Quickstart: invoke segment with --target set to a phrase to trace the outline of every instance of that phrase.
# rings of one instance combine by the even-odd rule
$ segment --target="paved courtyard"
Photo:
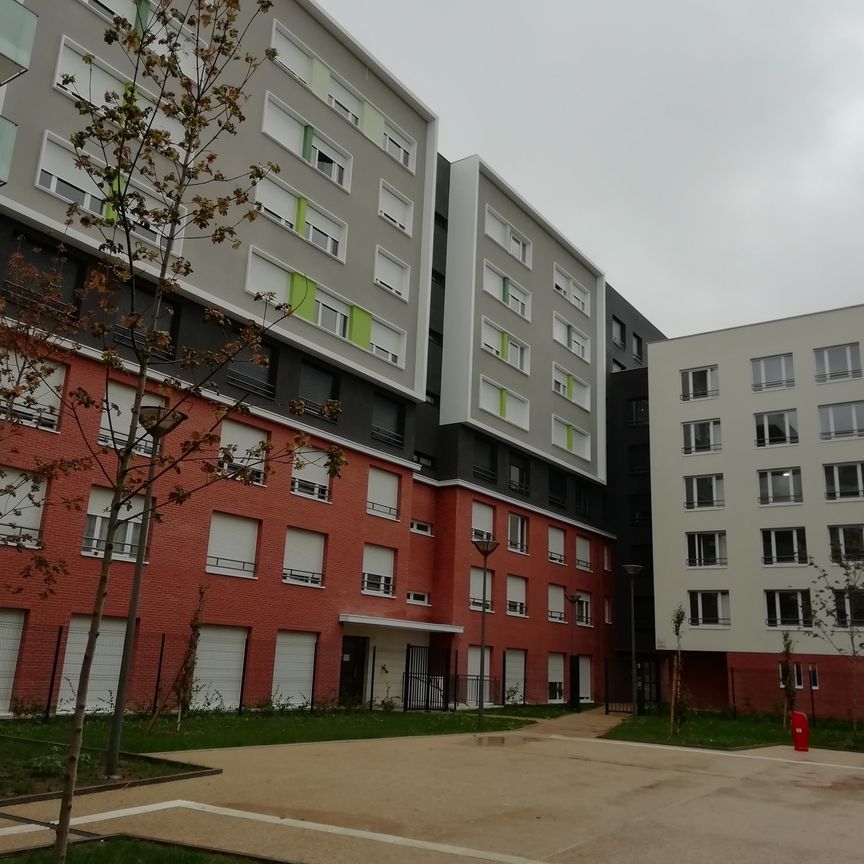
[[[306,864],[415,862],[419,864],[460,864],[483,861],[512,864],[589,862],[623,864],[753,862],[827,864],[859,864],[864,846],[864,755],[819,751],[796,755],[790,746],[726,753],[611,742],[588,737],[607,725],[602,714],[542,723],[515,733],[242,748],[228,751],[195,751],[194,761],[224,769],[223,775],[86,796],[75,801],[77,827],[98,834],[123,832],[194,843]],[[56,801],[9,808],[0,814],[0,851],[47,843],[50,832],[9,820],[8,815],[46,820],[56,818]]]

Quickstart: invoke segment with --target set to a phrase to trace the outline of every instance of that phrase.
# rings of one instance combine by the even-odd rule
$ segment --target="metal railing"
[[[566,622],[566,615],[564,611],[552,610],[548,610],[548,620],[553,621]]]
[[[699,557],[688,557],[685,564],[689,567],[702,567],[725,566],[727,565],[727,558],[715,556],[703,556]]]
[[[824,383],[828,381],[841,380],[853,378],[860,378],[862,375],[862,370],[859,368],[849,368],[851,369],[841,370],[836,372],[820,373],[815,376],[816,383]]]
[[[233,369],[230,369],[227,376],[227,383],[251,393],[267,398],[272,398],[275,394],[275,386],[271,383],[245,374]]]
[[[554,552],[550,550],[547,554],[550,562],[561,564],[565,564],[566,562],[565,554],[563,553]]]
[[[719,395],[719,389],[712,389],[698,392],[682,393],[680,397],[681,401],[685,402],[696,401],[704,399],[715,398]]]
[[[806,564],[810,562],[806,552],[799,552],[769,556],[762,556],[762,565],[768,565],[797,564]]]
[[[760,392],[769,389],[789,388],[795,385],[795,378],[787,378],[785,379],[779,379],[775,381],[768,381],[760,383],[752,383],[752,389],[755,392]]]
[[[781,503],[799,503],[803,501],[803,495],[800,493],[794,493],[787,495],[760,495],[757,502],[761,505],[765,505]]]
[[[508,539],[508,549],[512,551],[518,552],[522,554],[527,554],[528,548],[526,543],[523,543],[516,540]]]
[[[94,537],[84,536],[81,549],[82,554],[94,557],[103,557],[106,543],[106,539],[101,537]],[[120,541],[115,539],[113,543],[113,550],[114,557],[129,560],[135,560],[139,544]],[[145,560],[147,557],[147,550],[145,550]]]
[[[392,576],[363,572],[362,577],[362,591],[377,594],[383,596],[395,596],[395,580]]]
[[[767,627],[783,627],[788,626],[806,628],[812,628],[813,624],[813,620],[812,616],[785,617],[769,617],[765,619]]]
[[[382,504],[368,500],[367,501],[367,512],[379,515],[384,515],[395,518],[398,518],[398,508],[393,506]]]
[[[218,556],[207,555],[206,560],[206,566],[220,569],[242,574],[254,574],[255,562],[251,562],[239,559],[235,559]]]
[[[507,600],[507,612],[514,615],[523,616],[527,616],[527,607],[524,601]]]
[[[456,680],[456,702],[471,705],[478,705],[481,691],[481,680],[479,675],[457,675]],[[500,691],[499,680],[488,676],[484,676],[482,687],[483,698],[484,704],[494,704]]]
[[[371,427],[371,436],[372,438],[394,446],[401,447],[404,442],[404,435],[398,431],[392,430],[373,424]]]
[[[0,545],[16,545],[37,548],[41,548],[41,528],[31,528],[8,522],[0,522]]]
[[[294,569],[295,568],[283,568],[283,580],[287,582],[310,585],[322,586],[324,579],[323,573],[319,572]]]
[[[479,611],[483,609],[483,599],[471,597],[469,600],[469,608]],[[486,611],[488,612],[493,610],[493,603],[492,599],[488,598],[486,600]]]
[[[302,478],[292,477],[291,484],[291,492],[324,501],[330,501],[330,491],[328,486],[301,479]]]
[[[497,482],[497,473],[494,471],[484,467],[474,464],[472,470],[473,476],[479,479],[489,482]]]
[[[700,618],[689,618],[689,624],[692,626],[731,626],[731,618],[724,618],[713,616],[704,616]]]

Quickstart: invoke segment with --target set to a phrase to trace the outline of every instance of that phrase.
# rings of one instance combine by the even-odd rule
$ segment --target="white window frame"
[[[567,624],[566,607],[566,590],[564,586],[552,583],[547,586],[547,618],[550,622]]]
[[[359,126],[362,107],[364,99],[343,81],[331,72],[328,90],[327,102],[334,111],[354,126]],[[356,106],[347,103],[354,101]],[[341,89],[344,93],[339,92]]]
[[[833,564],[838,564],[844,561],[853,562],[864,562],[864,525],[859,523],[855,524],[828,525],[829,539],[829,554]],[[861,536],[861,541],[855,544],[861,551],[857,554],[850,555],[847,551],[847,546],[851,545],[847,539],[847,532],[851,535],[852,531]]]
[[[782,589],[765,589],[766,614],[766,627],[773,629],[798,629],[807,630],[812,629],[813,614],[812,609],[812,600],[809,589]],[[796,621],[784,620],[781,615],[780,594],[795,595],[797,610],[797,617]],[[769,607],[770,599],[773,599],[773,616]],[[805,596],[808,601],[806,605],[803,601]],[[809,619],[806,612],[809,607]]]
[[[47,431],[57,431],[67,371],[67,366],[62,363],[35,361],[12,350],[4,350],[0,358],[0,388],[10,391],[23,385],[25,392],[4,402],[0,410],[22,425]],[[27,380],[40,379],[35,386],[28,386]]]
[[[527,586],[528,580],[524,577],[513,574],[508,574],[507,579],[507,606],[506,615],[514,617],[528,617],[527,604]]]
[[[707,420],[687,421],[682,423],[682,452],[686,455],[692,455],[710,452],[719,452],[722,448],[721,423],[720,418],[712,418]],[[710,424],[708,428],[709,434],[709,441],[708,446],[697,446],[695,432],[696,427],[703,424]]]
[[[592,608],[592,597],[590,593],[582,591],[577,591],[575,595],[574,606],[575,622],[578,627],[593,627]]]
[[[477,611],[483,611],[483,596],[482,592],[484,579],[486,584],[486,601],[485,610],[488,614],[494,611],[493,595],[494,577],[494,571],[490,569],[471,567],[469,573],[469,609]]]
[[[728,562],[727,551],[727,539],[725,529],[716,531],[700,531],[686,532],[685,538],[686,554],[685,562],[687,569],[725,568]],[[705,551],[704,543],[709,538],[713,538],[714,547],[715,551],[713,557]]]
[[[755,436],[754,441],[756,447],[763,448],[782,446],[792,446],[797,445],[799,438],[797,409],[781,409],[774,411],[754,413]],[[769,431],[769,417],[782,416],[785,433],[783,440],[772,440]],[[759,444],[759,434],[761,428],[763,441]],[[793,435],[793,425],[795,430]]]
[[[708,399],[719,398],[719,373],[717,364],[684,369],[680,371],[681,392],[681,402],[702,401]],[[705,388],[697,391],[694,381],[695,377],[705,375]]]
[[[723,473],[718,474],[696,475],[689,475],[684,477],[685,492],[684,509],[688,510],[719,509],[724,507],[725,501],[723,496],[724,486]],[[710,503],[701,503],[710,499],[700,498],[699,491],[700,481],[708,481],[711,488],[711,494]]]
[[[86,557],[103,558],[107,535],[111,490],[103,487],[91,487],[87,508],[87,515],[84,535],[82,539],[81,554]],[[113,559],[134,562],[136,559],[138,546],[141,541],[140,532],[144,501],[143,496],[134,496],[130,501],[121,506],[118,524],[115,531],[113,554]],[[97,498],[94,502],[94,492]]]
[[[476,500],[472,502],[472,526],[471,539],[492,540],[494,533],[495,508],[491,505]],[[486,530],[487,525],[491,530]]]
[[[822,347],[814,349],[814,358],[817,371],[815,379],[817,383],[829,383],[835,381],[861,378],[862,374],[860,355],[860,344],[856,342],[851,342]],[[830,352],[835,352],[842,348],[845,355],[845,368],[835,371],[830,369],[829,360],[831,356]]]
[[[570,454],[586,461],[590,461],[592,452],[592,437],[590,432],[560,416],[552,414],[552,444]],[[566,447],[567,430],[567,426],[573,430],[573,439],[574,449]],[[564,427],[564,444],[559,443],[556,439],[556,429],[559,425]],[[581,452],[576,446],[577,441],[582,441],[585,449]]]
[[[785,527],[763,528],[760,533],[760,543],[762,550],[762,565],[768,567],[807,566],[809,562],[806,549],[806,530],[803,526]],[[793,554],[794,560],[780,560],[777,550],[778,544],[778,535],[790,533],[792,538]],[[769,541],[770,555],[765,554],[767,539]]]
[[[590,291],[583,283],[558,264],[553,263],[553,289],[587,316],[591,317]]]
[[[561,527],[549,525],[547,532],[547,559],[551,562],[560,565],[566,565],[566,531]]]
[[[840,463],[831,463],[823,465],[825,480],[825,498],[830,501],[844,501],[859,500],[864,497],[864,462],[844,462]],[[839,472],[840,468],[854,468],[857,476],[857,492],[852,495],[840,495],[841,486]],[[832,479],[829,483],[829,471]],[[833,490],[829,487],[833,486]]]
[[[9,494],[0,494],[0,534],[0,545],[11,545],[23,548],[41,548],[41,524],[47,488],[47,481],[41,480],[34,489],[34,483],[26,477],[26,471],[8,466],[2,466],[0,470],[4,476],[0,477],[0,488],[10,488]]]
[[[484,217],[484,233],[512,257],[530,270],[532,269],[533,243],[529,238],[515,228],[510,222],[491,206],[486,204],[486,215],[491,214],[505,226],[506,242],[502,242],[487,231],[487,223]],[[518,242],[523,250],[522,256],[515,254],[513,250],[514,241]]]
[[[379,245],[376,245],[373,269],[373,280],[375,284],[399,298],[407,302],[410,295],[410,281],[411,269],[410,265]],[[390,285],[388,281],[380,277],[379,259],[386,258],[390,265],[402,271],[401,283],[396,285]]]
[[[864,400],[836,403],[819,406],[820,430],[820,440],[842,440],[846,439],[864,437]],[[843,428],[837,430],[839,409],[848,409],[851,414],[852,429]]]
[[[700,589],[688,591],[688,622],[691,626],[703,628],[721,628],[726,629],[731,626],[730,607],[730,595],[728,590],[714,590]],[[718,612],[716,621],[706,621],[703,606],[703,600],[707,595],[715,598]],[[695,602],[696,617],[693,616]]]
[[[529,522],[528,517],[516,513],[508,512],[508,549],[512,552],[524,555],[529,555],[528,542]]]
[[[271,40],[271,46],[277,53],[275,60],[276,64],[295,79],[299,81],[306,86],[310,86],[313,60],[314,56],[313,52],[279,21],[274,19]],[[292,68],[283,60],[278,55],[278,48],[275,42],[277,32],[295,48],[300,54],[304,54],[308,60],[308,70],[305,71],[305,75]]]
[[[591,360],[591,341],[590,336],[570,322],[559,313],[553,312],[553,341],[562,346],[572,354],[590,364]],[[556,334],[555,320],[564,326],[566,334],[564,342]]]
[[[758,500],[760,506],[787,506],[801,503],[803,499],[801,472],[799,467],[790,466],[770,469],[762,469],[757,472]],[[775,495],[774,488],[776,480],[775,475],[790,477],[789,484],[792,490],[791,496]],[[764,478],[767,494],[763,494],[763,478]]]
[[[431,597],[430,592],[408,591],[406,597],[406,603],[412,605],[431,606]]]
[[[792,353],[769,355],[751,359],[752,391],[761,392],[766,390],[783,389],[795,386],[794,369],[794,361]],[[781,368],[781,378],[776,381],[766,380],[766,361],[779,360]]]
[[[296,456],[305,463],[303,468],[298,469],[295,465],[292,471],[291,484],[291,493],[303,497],[325,502],[329,502],[331,498],[331,478],[327,475],[326,460],[327,455],[325,451],[313,448],[306,448],[297,452]],[[313,479],[304,479],[300,474],[309,467],[313,467]],[[327,480],[326,485],[323,481],[326,475]]]
[[[591,556],[591,542],[590,538],[583,535],[577,535],[575,542],[576,556],[575,558],[576,568],[589,571],[593,570]]]
[[[496,410],[491,410],[482,404],[482,399],[478,398],[478,406],[480,410],[525,431],[529,431],[530,425],[530,401],[526,398],[486,376],[480,375],[480,387],[482,391],[484,383],[498,392]],[[518,422],[506,410],[504,416],[500,412],[500,391],[505,391],[507,395],[506,400],[507,407],[512,399],[524,405],[525,419],[524,425]]]
[[[395,598],[396,594],[395,583],[396,553],[394,548],[367,543],[363,546],[363,567],[361,583],[361,593],[375,596]],[[367,559],[367,550],[378,550],[390,555],[381,555],[377,552],[368,554],[389,559],[389,565],[377,568],[383,570],[389,570],[389,572],[378,573],[369,566]]]
[[[324,331],[343,339],[347,339],[350,306],[339,299],[324,291],[318,286],[315,296],[315,306],[313,323]],[[333,314],[336,329],[332,329],[323,323],[325,314],[324,310]]]
[[[415,519],[410,519],[410,532],[429,537],[434,537],[434,527],[433,523]]]
[[[483,264],[483,291],[524,320],[531,321],[531,292],[512,279],[491,261],[484,259]],[[501,280],[500,290],[491,290],[486,277],[486,270]]]
[[[399,521],[400,475],[370,465],[368,471],[366,513],[394,521]],[[376,499],[387,497],[387,500],[381,501]],[[392,498],[389,497],[392,490]],[[391,486],[396,488],[391,490]]]
[[[414,202],[389,183],[382,179],[379,186],[378,214],[386,223],[410,237],[412,236],[413,228]],[[401,223],[396,215],[388,213],[384,204],[384,191],[400,201],[406,206],[406,224]]]
[[[393,124],[389,119],[385,119],[385,126],[381,146],[384,151],[404,168],[413,173],[416,153],[416,143],[413,138]]]
[[[306,197],[306,206],[305,230],[302,236],[315,247],[336,259],[344,263],[346,254],[348,227],[345,222]],[[326,239],[323,244],[316,241],[314,232]],[[329,225],[325,223],[332,223],[336,230]]]
[[[283,557],[282,579],[283,583],[308,587],[323,588],[324,582],[325,560],[327,541],[327,535],[323,533],[301,528],[294,526],[287,526],[285,536],[285,547]],[[290,566],[292,553],[292,542],[297,542],[292,540],[292,534],[310,537],[309,544],[320,548],[315,550],[318,565],[312,569],[299,568]],[[300,563],[315,563],[311,561],[303,561]]]

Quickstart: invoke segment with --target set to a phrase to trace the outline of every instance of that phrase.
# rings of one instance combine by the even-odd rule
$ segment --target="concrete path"
[[[588,713],[510,733],[278,746],[195,752],[194,761],[224,769],[224,775],[86,796],[76,801],[76,820],[81,828],[98,833],[128,832],[258,854],[305,864],[402,864],[466,864],[484,860],[496,864],[607,864],[668,864],[670,859],[695,864],[787,864],[859,864],[864,841],[864,755],[823,751],[798,754],[786,747],[727,753],[606,741],[589,737],[604,720]],[[0,822],[0,850],[27,847],[49,841],[49,832]],[[50,820],[56,816],[56,801],[13,808],[13,812]]]

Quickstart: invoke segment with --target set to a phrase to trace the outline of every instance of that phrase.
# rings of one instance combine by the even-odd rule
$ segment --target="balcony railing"
[[[31,548],[37,548],[41,547],[41,530],[38,528],[30,528],[12,523],[8,522],[0,522],[0,545],[13,545]]]
[[[509,489],[525,495],[529,494],[529,488],[528,483],[514,480],[510,480],[508,484]]]
[[[398,518],[398,508],[393,506],[382,504],[369,500],[367,500],[367,513],[384,516],[391,518]]]
[[[319,572],[294,569],[295,568],[285,568],[283,571],[283,581],[292,583],[319,586],[323,586],[323,573]]]
[[[769,627],[792,627],[811,628],[813,624],[812,616],[805,615],[794,617],[785,616],[779,617],[770,617],[766,618],[766,625]]]
[[[731,618],[724,618],[713,616],[704,616],[700,618],[690,618],[689,622],[691,626],[731,626]]]
[[[372,438],[397,447],[403,446],[404,440],[404,435],[398,431],[392,430],[373,424],[371,427],[371,436]]]
[[[395,579],[391,576],[364,572],[362,575],[362,590],[367,593],[376,594],[391,597],[395,595]]]
[[[562,622],[566,622],[566,615],[564,611],[552,610],[548,610],[548,620],[553,621]]]
[[[692,401],[696,401],[704,399],[715,398],[719,395],[719,389],[712,389],[696,392],[682,393],[680,397],[681,401],[687,402]]]
[[[727,558],[714,556],[704,556],[700,557],[689,557],[685,560],[688,567],[704,567],[727,566]]]
[[[526,616],[526,603],[522,601],[507,600],[507,610],[508,614],[519,616]]]
[[[762,563],[765,565],[806,564],[810,561],[806,552],[799,552],[769,556],[762,556]]]
[[[147,338],[147,334],[142,332],[135,333],[131,328],[123,326],[119,324],[115,324],[113,328],[114,339],[115,343],[134,349],[138,344],[142,347],[146,344]],[[155,345],[150,345],[150,355],[153,360],[167,362],[173,361],[174,357],[174,353],[173,348],[169,350]]]
[[[82,554],[100,558],[104,556],[106,541],[103,537],[92,537],[84,536],[81,550]],[[137,555],[139,543],[133,543],[123,542],[115,539],[113,545],[113,555],[115,559],[131,560],[134,561]],[[147,550],[145,550],[145,559],[147,556]]]
[[[801,503],[803,500],[803,495],[800,493],[793,493],[785,495],[760,495],[757,502],[761,505],[765,505],[785,503]]]
[[[296,494],[314,498],[323,501],[330,501],[330,491],[328,486],[296,477],[292,477],[291,484],[291,491]]]
[[[479,479],[489,482],[497,482],[497,476],[496,472],[485,467],[475,464],[473,467],[473,476]]]
[[[816,374],[815,379],[817,383],[823,383],[831,381],[848,379],[853,378],[860,378],[862,375],[862,370],[859,368],[852,368],[848,369],[833,372]]]
[[[267,398],[272,398],[275,394],[275,386],[267,381],[253,377],[232,369],[228,371],[227,380],[228,384],[230,384],[249,393],[255,394]]]
[[[514,539],[508,539],[508,549],[522,554],[527,554],[528,550],[527,544],[518,541]]]
[[[221,572],[228,571],[232,574],[248,576],[254,576],[255,562],[218,556],[207,555],[206,560],[206,567],[217,569]]]
[[[10,417],[24,425],[41,429],[56,430],[58,425],[58,412],[56,407],[36,404],[25,404],[20,401],[13,401],[0,406],[0,417],[5,418]]]
[[[15,0],[0,0],[0,87],[29,69],[38,18],[36,14]]]
[[[565,553],[554,552],[550,550],[548,553],[548,560],[551,562],[561,564],[565,564],[566,562]]]
[[[469,600],[469,609],[482,610],[483,608],[483,602],[482,598],[477,598],[471,597]],[[487,598],[486,603],[486,612],[492,611],[493,607],[492,599]]]
[[[685,510],[693,510],[695,509],[723,507],[725,503],[723,499],[699,499],[695,500],[684,501]]]
[[[752,383],[752,390],[755,392],[759,392],[770,389],[789,388],[795,385],[795,378],[786,378],[773,381],[769,381],[758,383]]]

